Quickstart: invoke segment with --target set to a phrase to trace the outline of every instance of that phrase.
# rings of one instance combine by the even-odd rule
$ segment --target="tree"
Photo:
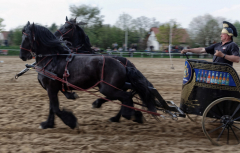
[[[159,27],[161,25],[159,21],[158,20],[157,22],[155,18],[151,18],[153,19],[150,19],[150,24],[151,26],[149,27]],[[149,29],[148,28],[148,30],[149,30]]]
[[[125,43],[124,50],[126,50],[128,45],[129,40],[128,35],[129,37],[129,31],[133,30],[132,19],[132,17],[128,14],[124,13],[120,15],[116,23],[116,26],[125,31]]]
[[[18,27],[13,30],[13,32],[12,39],[14,40],[12,40],[14,45],[21,45],[22,37],[22,31],[23,27],[21,26]]]
[[[132,29],[132,25],[133,27],[132,22],[132,16],[131,16],[128,14],[124,13],[120,15],[116,23],[116,26],[122,29],[123,30],[125,30]]]
[[[159,26],[159,32],[156,36],[158,41],[161,43],[165,43],[169,44],[170,42],[169,43],[170,37],[170,25],[172,29],[172,43],[173,45],[177,45],[179,44],[181,39],[183,35],[184,34],[182,29],[180,28],[181,26],[176,21],[172,20],[170,22],[163,24]]]
[[[0,33],[2,31],[5,26],[4,24],[3,26],[2,22],[5,20],[1,18],[0,19]]]
[[[56,32],[58,28],[56,24],[54,23],[49,27],[48,28],[52,33]]]
[[[102,34],[101,30],[103,21],[103,17],[105,17],[100,14],[101,13],[100,8],[96,7],[92,7],[87,5],[82,5],[78,6],[72,5],[71,7],[70,5],[70,10],[72,17],[77,18],[82,22],[87,23],[86,27],[85,25],[84,28],[85,32],[89,35],[91,35],[94,39],[95,37],[94,43],[95,41],[95,45],[99,46],[100,45],[99,41],[98,41],[101,34]],[[92,41],[91,38],[90,40]]]
[[[136,29],[139,33],[139,37],[142,38],[146,35],[147,31],[149,31],[150,27],[151,29],[151,23],[150,25],[151,19],[149,18],[144,16],[140,16],[142,17],[139,17],[135,19],[132,20],[132,24],[134,27],[132,28]]]
[[[214,17],[208,14],[207,15],[195,17],[190,23],[189,30],[190,38],[196,43],[201,46],[208,46],[213,43],[219,41],[220,41],[220,35],[222,28],[222,23],[225,19],[226,18],[218,17]]]
[[[70,10],[72,17],[73,17],[77,18],[83,22],[87,23],[89,26],[96,25],[102,25],[103,19],[104,16],[100,15],[101,11],[100,12],[100,8],[96,7],[92,7],[87,5],[82,5],[78,6],[72,5],[71,7],[70,5]]]

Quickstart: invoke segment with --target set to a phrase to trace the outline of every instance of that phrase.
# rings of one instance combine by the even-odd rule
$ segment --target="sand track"
[[[159,123],[154,120],[149,120],[144,124],[139,124],[126,120],[122,118],[120,123],[112,123],[107,120],[116,114],[120,107],[116,104],[109,102],[105,104],[99,109],[92,109],[91,103],[97,98],[84,92],[77,92],[81,98],[74,101],[68,100],[59,92],[60,107],[72,110],[78,119],[80,126],[80,132],[78,135],[77,130],[72,130],[64,124],[56,117],[55,128],[43,130],[38,128],[40,123],[47,119],[49,103],[47,93],[40,85],[37,80],[37,73],[33,70],[31,70],[17,80],[13,79],[14,75],[24,68],[25,63],[32,63],[32,61],[24,62],[17,57],[0,57],[5,62],[0,64],[0,121],[1,125],[0,130],[0,152],[36,152],[40,153],[61,152],[91,152],[104,153],[127,152],[222,152],[238,152],[238,146],[223,146],[219,147],[211,145],[209,141],[202,132],[201,125],[193,123],[188,119],[184,118],[180,118],[176,121],[169,119],[163,120]],[[148,79],[166,100],[172,100],[179,106],[184,65],[184,59],[174,59],[174,70],[170,69],[170,63],[168,59],[150,59],[132,58],[130,59],[136,66]],[[240,67],[236,63],[234,67],[239,74],[240,72]]]

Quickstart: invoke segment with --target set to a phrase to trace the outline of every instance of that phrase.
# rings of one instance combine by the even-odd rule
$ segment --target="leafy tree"
[[[21,45],[22,37],[22,28],[24,27],[21,26],[16,28],[13,30],[12,36],[12,40],[14,45]]]
[[[87,5],[82,5],[78,6],[72,5],[71,7],[70,5],[70,10],[72,17],[75,17],[91,26],[92,25],[101,25],[103,21],[103,17],[105,16],[100,15],[101,11],[100,12],[100,8],[96,7],[92,7]]]
[[[78,6],[72,5],[71,7],[70,5],[70,10],[72,17],[78,18],[81,22],[87,23],[86,27],[85,25],[84,28],[84,29],[88,35],[95,38],[94,43],[98,46],[100,45],[99,38],[101,34],[102,36],[102,30],[101,32],[103,20],[104,15],[103,17],[100,13],[102,13],[101,12],[100,8],[96,7],[92,7],[87,5],[82,5]],[[91,38],[90,40],[92,41]]]
[[[58,28],[56,24],[54,23],[49,27],[48,28],[52,33],[56,32]]]
[[[121,38],[123,42],[125,42],[125,36],[124,34],[127,30],[128,32],[128,39],[127,44],[137,43],[139,42],[141,38],[143,38],[147,31],[146,32],[147,27],[147,23],[144,23],[149,21],[149,18],[143,16],[136,19],[132,19],[132,17],[128,14],[124,13],[120,15],[116,23],[116,27],[120,28],[123,32],[123,37]],[[124,44],[126,43],[122,43]]]
[[[116,23],[116,26],[122,29],[123,30],[125,30],[132,29],[133,25],[132,24],[132,16],[131,16],[128,14],[124,13],[120,15]]]
[[[151,18],[153,19],[150,19],[150,26],[151,24],[150,28],[153,27],[159,27],[161,25],[159,21],[155,21],[157,20],[155,18]],[[149,30],[149,29],[148,28],[148,30]]]
[[[139,33],[139,37],[142,38],[144,37],[147,31],[149,31],[150,27],[151,29],[151,23],[150,25],[151,19],[149,18],[144,16],[140,16],[142,17],[139,17],[135,19],[132,20],[132,25],[133,23],[134,29],[136,29]]]
[[[173,20],[169,22],[161,25],[159,27],[159,32],[156,36],[158,41],[161,43],[165,43],[169,44],[170,42],[169,43],[170,37],[170,31],[172,27],[172,43],[173,45],[177,45],[180,44],[180,41],[183,35],[184,34],[182,29],[180,27],[182,26],[175,21]]]
[[[103,25],[101,29],[101,36],[97,39],[93,37],[95,36],[90,33],[89,36],[90,39],[92,44],[100,47],[105,49],[109,47],[112,48],[112,44],[115,43],[117,43],[120,47],[124,42],[124,37],[125,32],[121,29],[117,27],[108,25]]]
[[[214,17],[208,14],[207,15],[195,17],[190,23],[189,29],[189,33],[192,40],[200,46],[208,46],[213,43],[216,42],[220,41],[220,35],[222,28],[222,23],[225,19],[226,18],[218,17]]]
[[[5,26],[4,24],[3,26],[2,22],[5,20],[1,18],[0,19],[0,33],[2,31]]]

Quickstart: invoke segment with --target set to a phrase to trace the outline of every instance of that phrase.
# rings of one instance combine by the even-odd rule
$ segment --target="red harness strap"
[[[32,50],[32,46],[31,49],[27,49],[22,47],[23,46],[19,46],[21,47],[19,48],[30,52],[33,58],[35,58],[35,54]],[[35,40],[35,36],[33,31],[32,33],[33,37],[32,40],[33,38],[33,42],[37,42],[38,46],[39,45],[38,41]],[[23,34],[27,36],[29,35],[24,32],[23,33]]]
[[[77,53],[78,48],[79,49],[82,48],[83,45],[80,46],[76,48],[71,48],[71,52],[78,54],[82,54],[81,53]],[[76,51],[74,51],[75,49]]]
[[[105,100],[110,101],[116,104],[126,107],[136,110],[148,113],[149,114],[155,115],[158,116],[162,116],[162,115],[158,113],[145,110],[141,109],[140,109],[126,105],[118,103],[119,102],[115,102],[106,98],[104,98],[93,93],[88,91],[89,89],[93,88],[98,85],[98,84],[102,82],[109,85],[114,88],[119,89],[117,90],[122,90],[118,88],[104,81],[103,82],[104,74],[104,68],[105,62],[105,58],[103,55],[103,64],[102,69],[101,80],[96,83],[95,85],[87,89],[83,89],[74,85],[70,83],[66,80],[60,78],[46,71],[45,72],[43,68],[39,69],[41,68],[35,66],[35,69],[39,72],[37,73],[41,73],[49,77],[59,81],[63,83],[69,84],[68,85],[68,86],[73,88],[79,91],[84,91],[96,96]],[[45,68],[52,60],[52,59],[43,67]],[[45,59],[45,58],[41,60],[38,64],[43,60]]]
[[[67,79],[70,75],[68,69],[67,68],[69,61],[70,60],[68,60],[66,64],[65,69],[63,76],[63,80],[65,80],[67,82],[66,85],[68,89],[69,90],[70,90],[69,87]],[[64,83],[62,83],[62,91],[65,91],[64,87]],[[73,54],[68,55],[70,56],[69,59],[70,59],[72,55]]]

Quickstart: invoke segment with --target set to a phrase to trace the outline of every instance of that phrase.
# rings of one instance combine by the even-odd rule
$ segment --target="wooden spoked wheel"
[[[234,145],[239,144],[240,126],[240,99],[239,99],[232,97],[226,97],[215,100],[211,103],[205,110],[203,114],[202,123],[202,127],[203,131],[206,136],[214,145],[218,145],[218,146],[227,144]]]

